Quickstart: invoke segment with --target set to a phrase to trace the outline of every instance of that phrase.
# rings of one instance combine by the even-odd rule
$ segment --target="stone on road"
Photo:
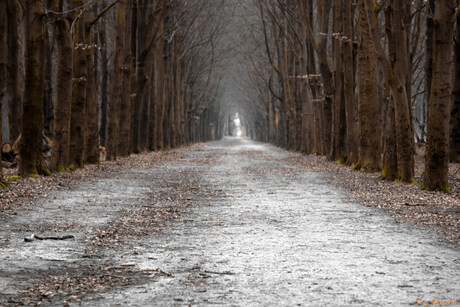
[[[117,218],[116,212],[122,210],[123,204],[148,198],[160,193],[169,193],[172,199],[185,199],[192,188],[196,190],[193,194],[194,205],[175,218],[167,221],[162,232],[153,232],[147,236],[131,238],[131,248],[101,255],[115,264],[131,264],[141,271],[151,269],[156,277],[137,284],[115,288],[98,297],[86,296],[80,303],[85,306],[173,306],[177,305],[274,306],[323,306],[327,305],[348,306],[396,306],[417,305],[416,300],[460,300],[460,260],[458,247],[443,245],[433,232],[405,223],[400,223],[376,208],[365,207],[328,182],[329,174],[298,169],[285,161],[292,153],[241,138],[226,138],[221,141],[192,146],[184,158],[147,170],[133,170],[125,177],[126,193],[120,193],[120,178],[105,179],[91,184],[95,190],[84,184],[72,192],[56,194],[77,201],[76,193],[82,193],[93,200],[91,212],[96,212],[105,206],[107,213],[97,218],[93,215],[88,217],[94,224]],[[73,250],[84,249],[84,242],[74,245]],[[110,202],[107,195],[116,195],[116,201]],[[0,294],[7,278],[3,277],[4,283],[0,282]],[[80,257],[75,252],[68,260]],[[111,208],[107,208],[107,203],[115,203]]]

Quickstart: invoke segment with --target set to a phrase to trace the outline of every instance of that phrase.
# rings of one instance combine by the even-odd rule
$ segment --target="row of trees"
[[[0,6],[0,100],[7,111],[0,119],[7,119],[0,127],[6,128],[7,141],[12,143],[20,137],[20,174],[24,176],[42,174],[82,166],[86,163],[98,163],[100,146],[105,146],[107,159],[113,160],[118,157],[150,150],[167,149],[191,142],[211,139],[222,134],[218,104],[213,103],[216,99],[221,78],[216,68],[218,58],[223,56],[218,47],[220,34],[227,19],[219,10],[223,2],[200,0],[183,1],[175,0],[1,0]],[[43,134],[52,140],[51,162],[46,166],[43,155]]]
[[[426,165],[422,188],[448,191],[448,160],[460,161],[460,27],[459,4],[454,0],[391,0],[383,1],[361,0],[348,1],[338,0],[329,1],[301,0],[296,1],[280,0],[273,1],[255,0],[252,6],[254,10],[251,20],[257,19],[257,23],[251,22],[252,52],[245,53],[244,57],[251,64],[244,81],[258,86],[245,88],[250,104],[246,104],[245,123],[249,126],[253,137],[259,140],[272,142],[279,146],[308,153],[326,155],[329,159],[348,164],[359,170],[380,171],[383,179],[414,182],[414,140],[424,141],[426,133]]]

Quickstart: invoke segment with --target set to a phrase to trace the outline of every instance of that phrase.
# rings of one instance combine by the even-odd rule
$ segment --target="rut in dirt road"
[[[404,306],[415,303],[417,299],[456,300],[460,298],[460,261],[458,247],[442,245],[434,233],[411,225],[399,223],[380,210],[364,206],[328,183],[328,174],[301,170],[285,161],[294,154],[242,138],[226,138],[221,141],[192,146],[183,157],[151,169],[139,169],[83,184],[74,191],[56,193],[55,199],[37,202],[30,211],[7,222],[18,229],[27,223],[42,223],[45,216],[49,222],[75,222],[76,240],[61,242],[39,242],[27,245],[17,240],[28,233],[18,230],[10,238],[10,243],[0,246],[3,272],[0,276],[0,303],[6,293],[13,295],[28,283],[23,271],[36,272],[34,276],[60,274],[72,277],[78,265],[100,268],[110,263],[110,268],[122,268],[115,275],[125,274],[135,282],[113,282],[113,286],[78,296],[78,302],[57,291],[41,300],[47,306],[66,300],[86,306],[173,306],[177,305],[276,306],[373,305]],[[159,224],[153,218],[143,225],[143,233],[123,238],[123,229],[140,221],[124,219],[144,203],[152,205],[149,210],[156,210],[161,195],[167,196],[170,208],[177,202],[193,201],[193,206],[187,206]],[[119,225],[117,244],[100,244],[92,254],[85,253],[95,230],[104,225]],[[72,215],[68,213],[84,205],[90,199],[92,204]],[[136,279],[136,272],[150,272],[144,277]],[[21,261],[21,257],[36,259],[30,262]],[[46,208],[55,210],[51,215]]]

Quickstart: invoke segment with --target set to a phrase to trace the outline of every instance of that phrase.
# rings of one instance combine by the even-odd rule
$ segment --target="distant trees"
[[[260,35],[254,35],[252,48],[265,60],[248,71],[251,79],[258,79],[260,95],[252,99],[259,110],[251,112],[249,123],[267,127],[251,127],[250,131],[262,131],[251,136],[260,140],[268,139],[280,146],[309,153],[322,154],[340,163],[347,163],[355,168],[370,171],[381,171],[382,178],[410,183],[414,181],[414,139],[424,140],[428,126],[426,169],[423,188],[446,190],[449,150],[450,145],[450,159],[458,161],[459,136],[458,101],[452,99],[452,92],[458,93],[459,73],[452,65],[459,62],[459,49],[453,52],[454,35],[458,35],[458,4],[453,1],[392,0],[386,1],[356,0],[352,1],[278,0],[274,1],[254,0],[253,8],[258,10],[258,23],[252,25],[251,31],[257,31]],[[267,107],[274,112],[266,124],[259,116],[265,116]],[[455,71],[456,87],[448,82],[454,80],[451,71]],[[426,33],[427,41],[422,36]],[[423,66],[425,57],[427,65]]]

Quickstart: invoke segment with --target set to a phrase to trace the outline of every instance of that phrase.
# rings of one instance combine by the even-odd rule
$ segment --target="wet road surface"
[[[8,227],[17,228],[28,223],[62,223],[77,222],[83,234],[101,224],[113,223],[122,218],[124,210],[135,210],[137,203],[154,203],[158,195],[169,195],[171,202],[193,200],[193,204],[172,219],[166,220],[161,231],[129,239],[129,244],[116,249],[105,248],[95,260],[83,253],[88,243],[82,234],[74,241],[44,242],[26,246],[18,239],[24,236],[23,232],[2,230],[0,234],[7,238],[0,251],[3,272],[0,276],[0,293],[16,293],[28,280],[23,277],[27,270],[59,268],[66,270],[76,263],[90,265],[108,260],[114,265],[135,267],[139,271],[155,270],[152,278],[104,292],[100,295],[86,295],[79,304],[86,306],[174,306],[178,305],[271,306],[399,306],[416,305],[417,298],[443,300],[460,300],[460,255],[458,247],[442,245],[434,233],[408,224],[399,223],[378,209],[363,206],[327,182],[328,174],[299,170],[285,161],[292,153],[239,138],[227,138],[222,141],[192,146],[184,158],[153,169],[136,170],[81,185],[74,191],[56,193],[54,199],[39,202],[33,210],[9,221]],[[51,299],[43,304],[53,305],[57,302]]]

